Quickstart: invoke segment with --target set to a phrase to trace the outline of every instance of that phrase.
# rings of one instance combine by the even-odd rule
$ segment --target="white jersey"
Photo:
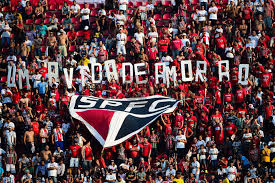
[[[54,135],[56,143],[58,141],[63,141],[63,129],[60,128],[56,128],[52,131],[54,131]]]

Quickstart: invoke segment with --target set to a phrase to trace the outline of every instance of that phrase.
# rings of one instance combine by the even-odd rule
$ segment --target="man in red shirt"
[[[138,165],[139,157],[139,152],[141,148],[138,143],[136,139],[134,139],[132,145],[130,145],[130,155],[132,159],[133,157],[134,163],[134,164]]]
[[[230,137],[231,138],[235,138],[235,136],[237,132],[237,126],[230,121],[228,121],[226,127],[225,128],[226,136]]]
[[[265,108],[265,119],[269,119],[272,115],[274,108],[275,107],[271,104],[271,100],[270,102],[269,100]]]
[[[222,88],[218,87],[215,93],[215,108],[216,108],[220,109],[222,101],[221,93],[221,89]]]
[[[271,78],[271,74],[267,72],[269,71],[266,69],[265,68],[265,72],[262,74],[261,75],[261,84],[263,88],[269,88],[270,86]]]
[[[216,37],[215,44],[216,53],[222,57],[223,58],[224,58],[225,50],[225,49],[227,46],[227,42],[225,38],[222,34],[223,33],[219,33],[219,37],[217,39]]]
[[[160,39],[158,43],[159,51],[159,58],[161,59],[164,54],[168,52],[168,45],[169,41],[164,34],[162,37],[162,39]]]
[[[153,71],[153,63],[154,63],[157,56],[157,53],[158,51],[156,47],[154,42],[152,42],[151,41],[150,46],[147,51],[148,58],[149,60],[149,65],[150,71]]]
[[[197,120],[196,116],[193,115],[193,111],[190,111],[190,115],[187,111],[186,115],[187,119],[188,127],[192,129],[193,132],[195,128],[196,129],[197,124]]]
[[[152,145],[149,143],[147,138],[144,138],[144,141],[142,149],[142,156],[144,157],[145,161],[149,162],[150,160],[151,153],[152,149]]]
[[[242,87],[243,86],[239,84],[238,87],[237,91],[236,92],[236,103],[239,104],[243,103],[245,100],[246,94],[246,90]]]
[[[178,35],[175,35],[175,39],[172,40],[172,53],[173,59],[177,59],[176,58],[179,54],[179,53],[181,50],[183,46],[183,44],[181,40],[182,39],[179,39]]]
[[[71,145],[69,149],[70,151],[71,156],[70,163],[70,168],[74,168],[77,169],[79,165],[79,159],[81,152],[81,148],[78,144],[78,142],[79,141],[75,140],[73,145]]]
[[[250,30],[250,26],[253,12],[249,6],[248,2],[247,4],[246,2],[245,8],[243,10],[243,18],[244,18],[246,23],[248,27],[248,33]]]

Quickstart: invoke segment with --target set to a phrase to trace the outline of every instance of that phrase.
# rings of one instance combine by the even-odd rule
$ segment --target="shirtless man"
[[[23,60],[26,60],[29,55],[29,50],[25,42],[23,44],[22,42],[21,51],[21,55]]]
[[[26,154],[30,154],[34,153],[35,149],[34,142],[34,133],[33,128],[34,127],[30,126],[28,131],[25,132],[24,137],[24,142],[26,149]]]
[[[27,94],[28,93],[24,94],[23,98],[20,99],[20,103],[22,105],[20,105],[21,107],[22,109],[25,104],[28,108],[30,101],[30,100],[31,99],[27,98]]]
[[[64,30],[62,29],[60,30],[61,34],[58,38],[59,42],[59,47],[58,47],[61,54],[65,57],[67,57],[67,47],[69,40],[68,42],[68,38]]]
[[[41,151],[41,155],[44,161],[46,162],[51,158],[52,154],[50,150],[49,151],[49,147],[47,144],[45,147],[45,150]]]
[[[49,54],[46,54],[52,58],[54,58],[54,49],[57,43],[56,37],[53,35],[53,32],[50,32],[50,36],[48,36],[47,41],[47,47],[48,51],[47,53]]]

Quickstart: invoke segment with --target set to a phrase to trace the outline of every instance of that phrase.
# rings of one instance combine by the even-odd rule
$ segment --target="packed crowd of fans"
[[[216,183],[221,182],[270,183],[275,181],[275,120],[274,97],[274,50],[275,52],[274,0],[219,0],[215,1],[201,0],[197,2],[187,0],[130,2],[126,0],[106,0],[105,4],[80,4],[68,1],[28,0],[15,1],[3,0],[0,3],[0,23],[1,43],[0,62],[1,92],[0,115],[1,119],[0,180],[5,183],[22,182],[26,183],[35,182],[39,183],[50,182],[79,182],[88,183],[92,182],[143,183],[196,183]],[[70,97],[75,94],[80,95],[90,95],[106,98],[144,97],[152,95],[160,95],[169,96],[181,100],[175,112],[163,115],[153,123],[131,139],[115,147],[102,150],[102,148],[81,123],[71,118],[68,112]],[[90,64],[96,62],[102,63],[109,59],[115,59],[119,71],[123,62],[145,63],[148,83],[140,86],[134,82],[130,84],[122,84],[121,79],[108,81],[104,76],[102,84],[93,84],[87,77],[85,87],[81,84],[79,71],[83,69],[90,73]],[[194,71],[197,59],[207,61],[208,68],[205,82],[182,82],[179,63],[184,60],[192,60]],[[163,62],[168,66],[177,66],[178,73],[176,85],[168,87],[164,84],[154,84],[154,63]],[[16,65],[16,70],[27,68],[30,74],[30,91],[24,81],[24,88],[20,91],[17,78],[15,87],[7,87],[8,65]],[[49,61],[58,62],[60,73],[60,80],[49,83],[47,78],[47,65]],[[222,82],[218,82],[218,74],[217,63],[222,60],[230,60],[230,78],[224,77]],[[238,84],[238,64],[250,64],[247,86]],[[62,70],[66,68],[74,68],[73,89],[67,89]]]

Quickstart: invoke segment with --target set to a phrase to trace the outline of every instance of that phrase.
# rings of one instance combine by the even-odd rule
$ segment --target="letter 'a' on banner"
[[[104,148],[114,146],[119,144],[130,138],[134,135],[138,133],[148,125],[157,119],[161,114],[165,113],[169,113],[174,111],[179,101],[171,98],[157,95],[148,97],[140,98],[114,99],[104,99],[91,96],[72,96],[70,104],[69,109],[71,116],[80,121],[87,127],[90,132],[100,143]]]

